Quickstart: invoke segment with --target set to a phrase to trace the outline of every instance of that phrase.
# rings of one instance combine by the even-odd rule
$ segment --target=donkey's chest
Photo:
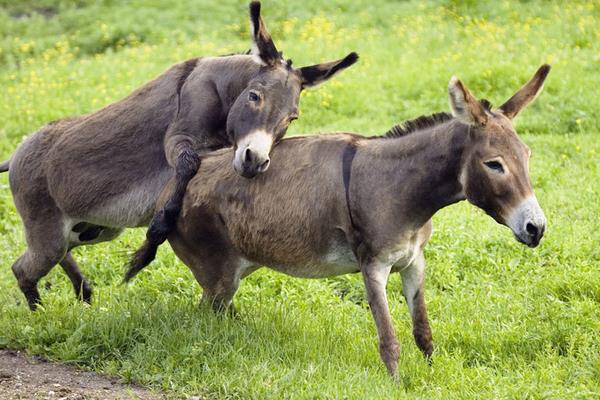
[[[414,262],[418,254],[418,250],[414,246],[406,245],[398,248],[387,255],[387,264],[392,266],[392,272],[397,272],[402,270]]]
[[[422,243],[418,234],[413,234],[409,237],[399,241],[393,246],[381,252],[377,258],[385,265],[391,265],[392,267],[391,271],[396,272],[400,271],[414,263],[421,251],[421,245]]]

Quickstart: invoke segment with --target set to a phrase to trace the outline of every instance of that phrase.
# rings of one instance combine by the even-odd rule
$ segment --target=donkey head
[[[234,144],[235,153],[232,167],[242,176],[250,178],[267,170],[269,166],[272,147],[284,136],[290,123],[298,117],[298,105],[301,91],[305,88],[317,85],[327,80],[340,71],[354,64],[358,59],[357,53],[351,53],[343,59],[327,63],[295,69],[291,66],[291,61],[285,61],[275,46],[260,15],[260,2],[251,2],[250,7],[250,18],[253,42],[252,55],[261,66],[256,76],[251,79],[246,87],[236,99],[229,113],[227,121],[227,130]]]
[[[470,137],[474,143],[467,151],[461,176],[464,193],[468,201],[484,210],[498,222],[509,227],[513,232],[517,240],[531,247],[538,245],[544,233],[546,220],[533,191],[528,169],[528,163],[531,151],[518,137],[512,125],[512,119],[538,95],[550,70],[550,66],[543,64],[529,82],[499,108],[491,110],[487,102],[475,99],[463,84],[454,77],[449,84],[450,105],[454,116],[462,122],[469,125]]]

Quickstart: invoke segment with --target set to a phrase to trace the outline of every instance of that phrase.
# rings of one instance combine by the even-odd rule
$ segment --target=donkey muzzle
[[[252,132],[243,138],[243,139],[236,149],[233,162],[233,167],[238,174],[246,178],[252,178],[261,173],[266,172],[270,165],[270,159],[269,154],[271,150],[273,142],[273,138],[264,131],[261,130]]]
[[[270,157],[262,157],[258,154],[254,153],[251,149],[247,148],[242,152],[242,161],[240,165],[234,161],[234,168],[238,174],[246,178],[252,178],[261,173],[265,172],[268,168],[270,164]]]
[[[540,242],[545,232],[546,226],[546,218],[535,197],[531,196],[526,199],[512,211],[507,220],[507,225],[510,227],[518,241],[532,248],[536,247]]]

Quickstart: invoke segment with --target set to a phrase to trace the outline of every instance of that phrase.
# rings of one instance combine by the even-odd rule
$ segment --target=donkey
[[[91,114],[56,121],[44,126],[20,145],[9,161],[0,166],[1,171],[9,171],[9,180],[16,207],[24,222],[28,249],[11,267],[32,311],[40,301],[37,284],[58,262],[72,281],[77,297],[90,302],[91,290],[71,254],[73,247],[114,239],[124,228],[144,226],[150,222],[159,193],[172,176],[177,183],[165,209],[158,213],[148,236],[165,235],[178,213],[186,186],[199,167],[201,157],[215,149],[234,146],[233,169],[247,179],[266,171],[270,165],[269,152],[286,132],[291,121],[297,118],[300,93],[305,88],[319,84],[357,61],[356,52],[338,61],[295,69],[277,50],[260,15],[260,2],[252,2],[249,7],[253,42],[252,54],[192,59],[176,65],[123,99]]]
[[[191,180],[175,230],[168,239],[178,257],[188,266],[203,289],[202,299],[219,312],[229,305],[241,279],[263,266],[297,277],[320,278],[361,271],[365,283],[368,300],[378,331],[380,354],[390,374],[397,375],[399,344],[395,334],[386,296],[386,285],[390,272],[400,272],[405,296],[411,315],[416,344],[429,360],[433,352],[432,338],[424,300],[424,248],[432,232],[431,217],[442,208],[465,199],[482,209],[499,223],[508,226],[520,242],[532,247],[538,245],[544,233],[546,220],[533,192],[528,172],[529,149],[517,136],[511,121],[540,91],[551,67],[544,64],[527,84],[498,109],[492,109],[487,101],[477,101],[458,79],[452,78],[448,86],[452,114],[442,113],[416,119],[394,127],[384,136],[369,138],[345,133],[291,138],[282,141],[272,154],[272,160],[286,167],[271,170],[252,181],[241,179],[225,167],[231,160],[231,153],[221,149],[205,159],[202,170]],[[163,204],[170,192],[166,188],[158,203]]]

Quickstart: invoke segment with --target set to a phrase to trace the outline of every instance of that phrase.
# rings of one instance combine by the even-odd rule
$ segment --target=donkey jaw
[[[536,198],[532,195],[524,200],[511,212],[506,220],[506,225],[512,230],[514,235],[517,240],[531,248],[538,246],[544,234],[546,225],[546,219],[543,212],[538,203]]]

